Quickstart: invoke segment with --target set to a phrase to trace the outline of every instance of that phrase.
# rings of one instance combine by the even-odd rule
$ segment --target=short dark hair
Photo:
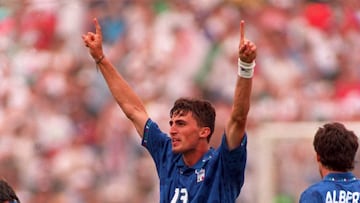
[[[20,201],[12,187],[4,180],[2,180],[4,179],[0,180],[0,202],[3,202],[7,201],[20,203]]]
[[[209,127],[210,129],[210,133],[207,139],[209,141],[214,131],[215,125],[215,120],[216,114],[215,109],[211,103],[209,102],[210,101],[191,98],[180,98],[175,101],[174,105],[170,111],[170,116],[171,118],[176,115],[180,115],[179,114],[191,112],[194,118],[197,122],[198,126],[205,127]]]
[[[355,158],[358,147],[358,138],[353,131],[348,130],[343,124],[336,122],[325,124],[317,130],[314,138],[313,145],[316,152],[320,158],[320,162],[326,167],[331,170],[344,172],[351,171],[354,167]]]

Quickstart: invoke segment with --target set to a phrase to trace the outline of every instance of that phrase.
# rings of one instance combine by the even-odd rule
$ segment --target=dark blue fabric
[[[308,188],[301,194],[299,203],[355,203],[360,203],[360,180],[356,179],[356,177],[350,171],[345,173],[331,173],[326,176],[319,182],[314,184]]]

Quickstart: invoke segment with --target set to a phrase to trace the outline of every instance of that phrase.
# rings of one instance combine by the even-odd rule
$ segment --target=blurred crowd
[[[102,77],[82,41],[81,35],[89,31],[94,31],[93,18],[98,18],[103,30],[105,53],[143,100],[149,111],[150,116],[166,131],[168,127],[169,110],[176,98],[192,96],[201,97],[211,100],[217,108],[217,137],[212,138],[213,146],[218,146],[225,119],[231,107],[231,102],[236,75],[240,19],[245,20],[245,36],[257,45],[258,53],[249,123],[249,129],[255,129],[264,122],[283,121],[319,121],[332,120],[355,121],[360,119],[360,0],[226,0],[199,0],[195,1],[179,0],[8,0],[0,0],[0,176],[5,178],[16,190],[22,202],[81,203],[152,203],[158,201],[158,182],[153,163],[148,154],[140,145],[140,141],[133,127],[115,103]],[[254,202],[254,198],[244,193],[239,196],[239,203]],[[245,181],[254,182],[250,175]]]

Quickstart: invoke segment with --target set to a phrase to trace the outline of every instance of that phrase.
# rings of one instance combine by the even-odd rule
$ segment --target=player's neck
[[[329,174],[332,173],[344,173],[341,171],[337,171],[331,170],[324,166],[320,167],[320,173],[322,178],[323,178]]]
[[[191,151],[185,152],[182,157],[184,162],[187,165],[185,166],[191,167],[195,165],[204,155],[205,154],[207,153],[209,149],[209,145],[204,145],[200,147]]]

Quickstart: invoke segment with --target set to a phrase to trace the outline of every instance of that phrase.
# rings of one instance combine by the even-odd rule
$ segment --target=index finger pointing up
[[[243,45],[245,42],[245,36],[244,32],[245,26],[244,20],[241,20],[240,25],[240,45]]]
[[[94,22],[96,31],[95,33],[100,35],[101,37],[102,35],[101,26],[100,25],[97,19],[98,18],[94,18]]]

